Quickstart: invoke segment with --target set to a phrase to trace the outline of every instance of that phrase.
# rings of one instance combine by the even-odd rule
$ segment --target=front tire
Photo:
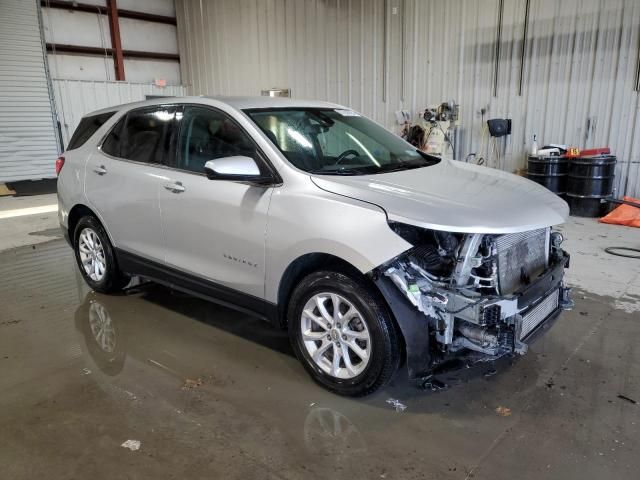
[[[364,281],[338,272],[320,271],[311,274],[303,279],[293,292],[288,309],[289,334],[295,353],[313,379],[326,389],[344,396],[362,396],[370,394],[388,383],[397,369],[400,361],[400,348],[398,335],[387,308],[380,299]]]
[[[130,279],[119,270],[113,248],[103,227],[94,216],[84,216],[77,224],[74,233],[74,250],[77,263],[85,282],[94,290],[101,293],[112,293],[120,291],[127,285]]]

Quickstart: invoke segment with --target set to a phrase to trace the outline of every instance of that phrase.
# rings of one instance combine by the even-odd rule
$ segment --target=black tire
[[[364,280],[334,271],[319,271],[309,275],[303,279],[293,292],[289,304],[287,313],[289,336],[296,355],[313,379],[324,388],[341,395],[355,397],[369,395],[389,382],[398,368],[400,361],[400,340],[392,319],[385,304],[381,299]],[[312,358],[303,340],[301,321],[304,308],[308,301],[319,293],[335,293],[352,304],[358,311],[368,330],[371,344],[368,364],[353,378],[338,378],[323,370]],[[319,348],[325,344],[324,340],[318,340],[316,344]]]
[[[101,293],[113,293],[121,291],[129,282],[130,278],[124,274],[119,269],[113,248],[107,234],[100,222],[93,216],[85,216],[78,221],[73,236],[74,251],[77,264],[82,275],[86,283],[94,290]],[[83,266],[80,256],[80,235],[85,229],[89,229],[95,233],[99,240],[103,249],[105,266],[104,273],[101,278],[97,279],[91,278]]]

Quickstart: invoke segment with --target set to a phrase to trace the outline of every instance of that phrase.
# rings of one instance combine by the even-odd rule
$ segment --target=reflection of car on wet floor
[[[258,321],[261,332],[256,332],[254,320],[222,307],[214,307],[215,313],[226,317],[220,324],[228,323],[236,314],[239,318],[232,325],[241,325],[241,330],[235,330],[240,348],[236,345],[226,353],[209,348],[198,340],[210,333],[214,340],[221,335],[219,328],[209,328],[212,323],[217,324],[205,302],[191,298],[191,305],[183,307],[196,321],[186,328],[179,328],[184,321],[180,313],[166,307],[170,304],[175,308],[175,301],[167,300],[167,289],[159,286],[146,286],[137,293],[114,297],[89,292],[75,312],[75,322],[87,363],[87,370],[105,392],[127,399],[137,398],[142,392],[164,404],[173,397],[166,390],[159,396],[153,389],[156,385],[173,384],[173,392],[180,391],[187,395],[196,395],[198,389],[213,388],[219,395],[215,403],[217,408],[225,404],[225,397],[232,399],[236,395],[247,390],[246,386],[229,383],[222,372],[234,364],[233,352],[254,349],[246,339],[267,346],[271,356],[285,347],[288,356],[294,353],[287,348],[287,337],[280,334],[267,324]],[[337,410],[339,406],[320,401],[314,386],[309,391],[320,405],[299,402],[299,411],[288,409],[286,413],[286,423],[298,422],[302,442],[295,440],[292,444],[302,447],[314,455],[331,455],[334,460],[340,462],[366,451],[364,439],[355,424],[343,413]],[[281,397],[282,391],[268,388],[273,379],[251,368],[254,376],[252,381],[244,381],[261,392],[260,399],[268,403]],[[170,408],[173,415],[193,415],[180,404],[186,400],[184,395]],[[326,399],[332,403],[344,401],[327,394]],[[203,422],[196,412],[191,421]],[[285,418],[274,418],[274,422],[283,422]]]
[[[325,388],[346,396],[364,396],[387,384],[403,362],[411,379],[427,378],[447,365],[492,361],[510,354],[524,354],[533,338],[543,332],[572,301],[562,282],[569,258],[562,248],[562,235],[550,227],[564,222],[569,212],[566,203],[540,185],[509,173],[427,155],[358,113],[338,105],[277,98],[192,98],[160,99],[104,109],[84,117],[57,166],[60,225],[74,250],[81,275],[94,290],[105,293],[119,292],[133,276],[146,278],[250,313],[288,331],[294,351],[310,375]],[[100,341],[108,347],[110,338],[105,330]]]
[[[415,450],[415,439],[429,432],[450,429],[453,424],[461,432],[476,427],[477,418],[487,414],[486,405],[495,399],[495,389],[483,382],[473,382],[462,385],[462,397],[455,391],[432,393],[419,392],[405,384],[392,386],[391,391],[356,401],[334,395],[304,380],[304,373],[298,369],[286,336],[266,323],[229,309],[149,283],[117,296],[89,292],[75,312],[75,323],[87,369],[87,379],[103,392],[110,409],[122,408],[123,415],[137,415],[137,409],[147,410],[156,421],[178,429],[190,424],[217,436],[219,430],[232,444],[253,445],[262,428],[278,440],[271,445],[260,444],[256,452],[264,456],[265,451],[290,456],[300,455],[300,459],[353,471],[374,463],[371,455],[376,455],[378,468],[385,464],[383,451],[401,457]],[[442,438],[420,451],[420,462],[437,466],[459,449],[478,448],[477,436],[463,434]],[[531,394],[526,385],[511,380],[500,388],[500,394],[510,405],[526,401]],[[400,413],[386,401],[389,395],[397,395],[408,408]],[[241,443],[243,435],[251,436],[254,440]],[[385,472],[381,469],[372,479]]]
[[[171,372],[182,383],[188,378],[197,378],[205,368],[208,357],[214,352],[226,351],[230,342],[228,334],[266,346],[270,349],[292,355],[287,337],[264,322],[236,311],[210,304],[159,285],[147,283],[141,286],[129,287],[125,295],[109,296],[93,292],[88,293],[75,312],[75,323],[94,367],[108,376],[117,377],[125,367],[127,361],[147,363]],[[225,340],[221,343],[221,334]]]

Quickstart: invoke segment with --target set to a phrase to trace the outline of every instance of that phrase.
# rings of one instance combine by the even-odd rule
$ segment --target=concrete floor
[[[46,242],[61,237],[57,214],[57,197],[55,193],[44,195],[17,197],[0,197],[0,251],[10,248]],[[34,211],[39,212],[34,215]]]
[[[0,253],[0,477],[13,479],[120,478],[253,478],[448,479],[633,478],[640,467],[640,406],[632,401],[640,401],[640,261],[610,257],[601,250],[608,245],[640,245],[640,230],[602,225],[586,219],[572,219],[564,229],[573,260],[568,280],[575,286],[576,306],[520,360],[499,365],[497,375],[486,377],[479,373],[443,392],[422,392],[407,383],[402,371],[391,386],[367,399],[351,400],[329,394],[310,381],[290,350],[286,335],[242,314],[147,283],[121,296],[104,296],[89,292],[76,270],[70,249],[59,239],[31,246],[33,235],[18,236],[23,245]],[[0,248],[9,244],[4,236],[9,221],[25,226],[35,219],[0,219]],[[142,442],[136,452],[120,446],[129,439]],[[397,399],[408,407],[399,413],[385,400]]]

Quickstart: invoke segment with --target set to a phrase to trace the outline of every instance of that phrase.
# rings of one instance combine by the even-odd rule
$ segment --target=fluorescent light
[[[360,147],[376,166],[380,167],[380,166],[379,162],[375,159],[365,146],[356,138],[348,132],[345,132],[347,136],[348,136]]]
[[[312,146],[311,142],[307,139],[299,132],[291,128],[287,128],[287,132],[291,138],[292,138],[300,145],[311,150]]]

